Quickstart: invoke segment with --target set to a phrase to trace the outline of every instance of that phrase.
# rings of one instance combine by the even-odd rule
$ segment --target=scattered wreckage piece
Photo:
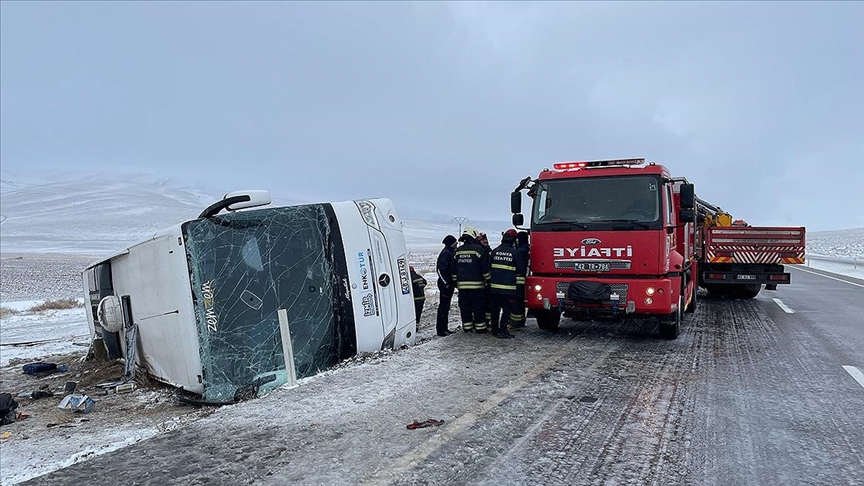
[[[407,429],[412,430],[416,429],[436,426],[440,426],[444,424],[444,420],[429,419],[421,422],[417,421],[407,425],[406,426]]]
[[[61,401],[57,408],[73,411],[71,412],[89,413],[92,411],[95,405],[95,401],[87,395],[83,394],[71,394],[65,396]]]

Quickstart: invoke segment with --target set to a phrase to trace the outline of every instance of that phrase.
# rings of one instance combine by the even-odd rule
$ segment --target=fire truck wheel
[[[538,327],[542,330],[556,331],[560,323],[560,313],[552,310],[549,311],[543,310],[536,312],[536,318]]]
[[[659,330],[662,337],[666,339],[673,340],[679,336],[683,310],[683,296],[679,295],[678,307],[676,311],[668,316],[659,317]]]

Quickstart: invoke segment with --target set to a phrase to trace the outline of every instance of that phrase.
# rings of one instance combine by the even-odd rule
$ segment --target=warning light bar
[[[555,163],[553,166],[555,170],[562,170],[579,169],[589,167],[595,167],[621,165],[637,165],[644,164],[645,160],[644,158],[631,158],[627,159],[600,160],[594,161],[570,162]]]

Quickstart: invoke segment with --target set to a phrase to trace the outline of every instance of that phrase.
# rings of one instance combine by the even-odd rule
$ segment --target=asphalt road
[[[864,476],[864,386],[853,375],[864,371],[864,281],[805,269],[793,269],[793,283],[750,300],[699,300],[697,313],[688,315],[681,336],[675,341],[662,341],[649,321],[564,323],[559,334],[542,333],[531,324],[512,341],[461,333],[321,376],[294,389],[277,391],[266,398],[223,409],[187,427],[33,480],[32,484],[98,484],[120,482],[135,484],[652,484],[739,485],[862,484]],[[445,419],[442,427],[406,430],[406,423],[425,418]]]

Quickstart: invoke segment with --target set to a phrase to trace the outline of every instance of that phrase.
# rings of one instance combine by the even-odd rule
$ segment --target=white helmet
[[[471,226],[466,226],[463,231],[463,235],[467,235],[472,237],[476,239],[478,235],[478,233],[475,227]]]

